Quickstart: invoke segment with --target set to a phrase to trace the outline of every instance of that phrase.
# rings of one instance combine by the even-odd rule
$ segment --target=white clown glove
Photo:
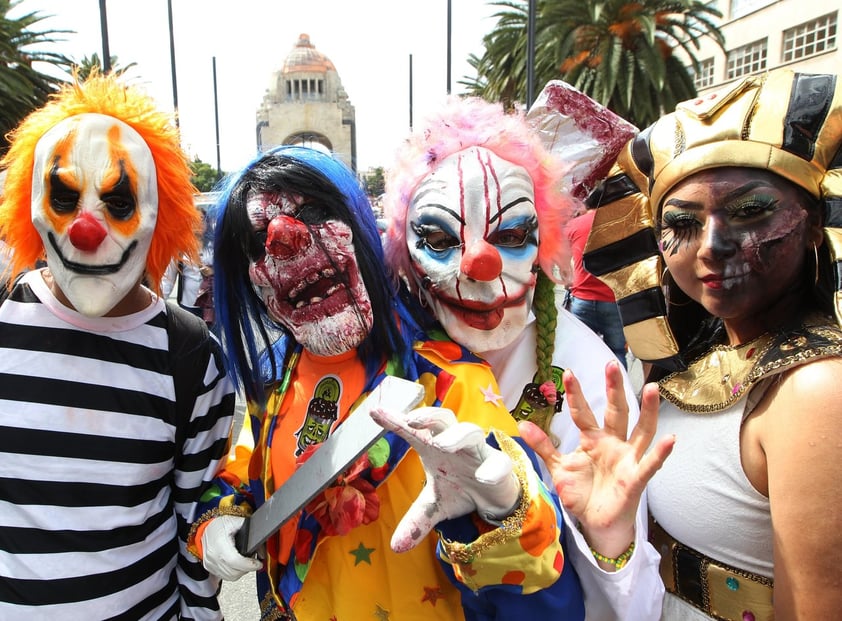
[[[203,566],[210,573],[224,580],[235,581],[250,572],[260,570],[263,565],[260,559],[242,556],[237,549],[235,542],[235,536],[245,521],[244,517],[228,515],[222,515],[212,519],[204,531],[201,538],[203,557]]]
[[[425,486],[396,528],[391,541],[391,548],[398,553],[412,549],[441,521],[466,515],[476,510],[482,518],[494,524],[509,516],[518,505],[521,492],[520,485],[514,473],[511,459],[503,452],[493,448],[485,442],[485,433],[478,425],[458,421],[450,409],[424,406],[405,415],[375,408],[370,414],[378,424],[404,438],[419,454],[426,474]]]

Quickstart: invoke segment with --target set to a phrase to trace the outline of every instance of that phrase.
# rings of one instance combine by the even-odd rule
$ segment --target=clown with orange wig
[[[583,588],[587,619],[658,619],[664,590],[657,572],[658,555],[646,540],[646,503],[640,501],[645,484],[669,453],[670,444],[659,443],[657,451],[643,455],[655,432],[653,421],[638,421],[639,409],[628,377],[600,337],[558,304],[556,284],[563,284],[571,266],[563,225],[583,206],[576,198],[609,169],[614,153],[607,139],[626,130],[608,111],[571,88],[564,90],[530,123],[519,113],[505,113],[502,107],[473,98],[449,100],[402,144],[386,182],[385,212],[389,221],[385,244],[387,261],[401,275],[450,337],[491,364],[507,409],[520,423],[521,434],[548,462],[554,474],[562,470],[565,484],[557,486],[571,527],[564,530],[569,554]],[[569,121],[576,105],[591,108],[584,123],[602,123],[598,137]],[[556,455],[550,437],[569,455],[563,465],[552,463]],[[559,153],[550,144],[561,136],[567,146]],[[635,430],[627,443],[627,428]],[[578,152],[565,162],[565,154]]]
[[[225,373],[220,347],[201,321],[161,299],[157,284],[172,259],[196,256],[202,215],[194,206],[190,170],[171,119],[137,88],[124,86],[112,76],[94,75],[85,82],[64,86],[45,106],[29,115],[11,135],[11,146],[0,165],[7,172],[0,211],[0,237],[12,250],[0,312],[0,525],[0,619],[45,618],[220,619],[216,582],[186,551],[186,536],[196,503],[224,454],[234,406],[233,389]],[[32,269],[38,260],[46,260],[46,268]],[[197,369],[183,382],[185,367]]]

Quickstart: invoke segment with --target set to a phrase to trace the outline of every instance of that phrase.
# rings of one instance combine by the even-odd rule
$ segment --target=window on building
[[[695,72],[692,66],[687,69],[693,77],[696,89],[699,90],[712,86],[714,83],[714,58],[710,58],[699,62],[699,73]]]
[[[732,50],[727,53],[727,64],[726,79],[732,79],[756,73],[765,70],[767,66],[767,40],[763,39]]]
[[[763,7],[772,4],[775,0],[730,0],[730,19],[736,19]]]
[[[814,55],[836,47],[837,13],[832,13],[783,31],[782,61],[787,62]]]

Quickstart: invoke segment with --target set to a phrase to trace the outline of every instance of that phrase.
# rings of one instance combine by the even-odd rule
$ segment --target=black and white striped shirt
[[[235,399],[216,340],[194,362],[205,366],[204,385],[197,395],[189,421],[178,421],[164,301],[160,300],[145,310],[125,317],[86,317],[65,307],[53,297],[38,272],[29,272],[0,307],[0,620],[83,619],[221,619],[216,596],[219,585],[186,550],[186,537],[196,500],[225,455]]]

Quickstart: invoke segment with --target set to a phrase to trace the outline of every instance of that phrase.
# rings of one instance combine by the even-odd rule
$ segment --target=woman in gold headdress
[[[658,382],[661,398],[658,434],[675,433],[675,450],[649,485],[648,500],[654,528],[650,531],[662,556],[661,573],[667,588],[663,619],[723,619],[744,621],[835,618],[842,607],[839,579],[842,560],[842,344],[839,267],[842,199],[842,90],[835,76],[799,74],[786,70],[746,79],[719,92],[683,103],[628,143],[598,195],[599,208],[586,251],[585,265],[615,289],[630,347],[638,358],[653,364],[649,379]]]

